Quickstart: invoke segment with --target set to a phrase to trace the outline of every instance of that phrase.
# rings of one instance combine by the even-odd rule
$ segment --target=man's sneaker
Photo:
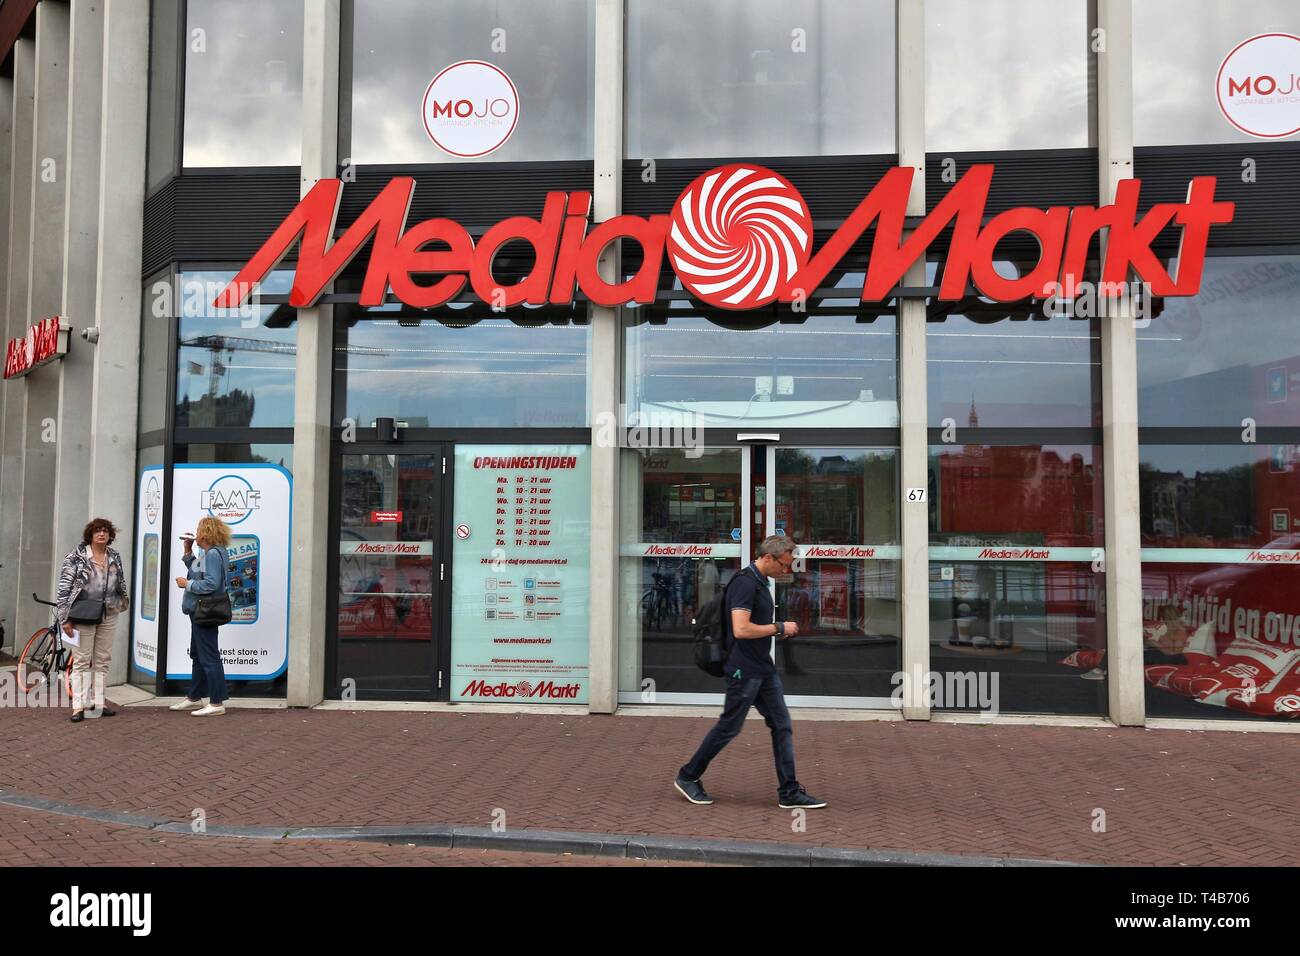
[[[792,797],[780,799],[779,806],[783,809],[794,809],[798,808],[807,809],[823,808],[828,805],[826,801],[819,800],[811,796],[801,787]]]
[[[205,706],[205,701],[201,699],[199,700],[192,700],[185,698],[180,701],[169,706],[169,711],[181,711],[196,710]]]
[[[201,717],[225,715],[226,709],[220,704],[210,704],[192,712],[191,716]]]
[[[699,805],[711,805],[714,801],[706,792],[699,780],[691,781],[679,776],[675,782],[675,788],[691,803]]]

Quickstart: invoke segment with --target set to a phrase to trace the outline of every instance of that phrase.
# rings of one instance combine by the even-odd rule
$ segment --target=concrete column
[[[70,10],[65,3],[43,2],[36,7],[36,58],[31,210],[31,253],[28,265],[27,325],[57,314],[62,306],[63,257],[69,78],[68,70]],[[15,616],[19,633],[28,634],[49,622],[49,609],[29,600],[32,592],[50,600],[60,568],[51,560],[51,538],[53,529],[55,461],[58,432],[58,401],[61,363],[55,361],[26,375],[23,445],[18,592],[18,604]]]
[[[314,706],[324,698],[326,636],[329,630],[327,580],[330,557],[329,543],[331,370],[334,312],[330,305],[298,310],[294,431],[291,596],[287,701],[290,706]],[[301,191],[304,196],[319,180],[337,175],[337,132],[340,26],[340,0],[305,0]]]
[[[11,77],[0,76],[0,144],[11,144],[8,148],[0,147],[0,348],[7,342],[7,319],[3,311],[5,307],[9,282],[8,273],[9,248],[10,194],[11,189],[14,93],[14,83]],[[17,389],[6,388],[0,383],[0,448],[3,447],[4,422],[7,409],[19,407],[18,402],[9,397],[17,393]],[[5,492],[3,464],[0,462],[0,499]],[[0,616],[7,616],[7,606],[0,597]],[[4,552],[0,549],[0,563],[4,562]]]
[[[902,562],[899,586],[903,637],[902,661],[905,673],[921,679],[921,686],[913,688],[919,692],[930,669],[928,504],[907,501],[906,489],[928,487],[926,305],[923,299],[903,299],[899,301],[900,486],[898,490]],[[897,0],[896,65],[897,145],[900,166],[916,168],[906,214],[918,217],[925,214],[924,0]],[[910,700],[904,699],[903,716],[908,719],[929,719],[928,698],[917,694]],[[925,264],[923,256],[908,272],[903,282],[912,287],[925,285]]]
[[[1119,314],[1111,313],[1101,321],[1102,406],[1103,412],[1103,475],[1106,551],[1105,615],[1107,634],[1107,666],[1110,720],[1119,725],[1142,725],[1145,721],[1145,686],[1143,672],[1136,324],[1130,302],[1125,301]],[[1099,174],[1099,199],[1102,204],[1114,202],[1119,181],[1133,176],[1132,69],[1132,0],[1097,0],[1098,25],[1105,38],[1105,51],[1097,54]]]
[[[13,48],[13,75],[12,136],[10,158],[9,216],[5,222],[7,233],[5,315],[2,323],[5,342],[25,332],[31,214],[35,47],[31,39],[19,38]],[[6,501],[20,501],[22,492],[23,434],[26,384],[22,379],[2,383],[5,394],[3,456],[0,460],[0,492]],[[19,535],[21,512],[17,507],[0,507],[0,616],[7,618],[6,635],[11,648],[19,633],[16,617],[18,603]]]
[[[621,310],[591,306],[590,404],[592,423],[590,518],[591,522],[589,636],[589,711],[612,714],[617,708],[618,680],[618,569],[620,469],[618,445],[598,440],[612,431],[597,424],[611,414],[617,422],[621,387]],[[624,0],[595,0],[595,82],[593,219],[599,222],[621,214],[624,109]],[[603,280],[614,283],[619,271],[618,251],[611,247],[598,263]]]
[[[72,0],[69,57],[69,104],[66,131],[65,203],[66,215],[63,242],[62,302],[59,312],[73,328],[68,355],[58,363],[59,385],[57,420],[59,428],[55,450],[54,514],[50,556],[57,580],[61,560],[77,541],[89,516],[91,473],[86,465],[91,453],[92,393],[96,352],[94,346],[79,337],[79,330],[96,325],[95,308],[99,206],[100,115],[102,106],[103,10],[100,0]],[[132,524],[130,506],[123,512],[102,515],[115,523],[121,533],[113,547],[130,546]],[[124,480],[127,475],[111,476],[113,482]]]
[[[102,57],[99,84],[101,120],[98,147],[97,230],[93,319],[101,334],[94,351],[91,407],[89,512],[109,516],[124,531],[115,544],[131,577],[131,593],[135,594],[133,543],[137,418],[142,300],[141,266],[148,93],[149,10],[135,0],[105,0],[102,24],[102,49],[112,53]],[[126,680],[130,628],[118,626],[109,683]]]

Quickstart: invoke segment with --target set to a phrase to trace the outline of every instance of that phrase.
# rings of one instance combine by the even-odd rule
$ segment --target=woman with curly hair
[[[84,527],[82,543],[63,559],[57,595],[57,619],[66,636],[70,638],[75,630],[80,633],[78,644],[69,643],[73,657],[73,681],[72,722],[80,722],[87,716],[114,716],[116,712],[104,704],[104,691],[119,614],[129,607],[129,596],[122,561],[118,552],[110,546],[115,539],[117,530],[110,520],[95,517]],[[93,687],[93,706],[88,715],[86,704]]]
[[[176,585],[184,590],[181,612],[191,616],[191,638],[192,684],[186,698],[168,708],[176,711],[191,710],[193,716],[217,716],[225,714],[224,701],[227,697],[224,669],[220,652],[217,626],[201,625],[193,616],[200,597],[224,591],[227,585],[228,549],[232,536],[229,526],[216,517],[204,517],[199,523],[193,536],[182,536],[184,548],[182,559],[187,569],[187,576],[176,576]],[[195,555],[193,545],[197,541],[199,553]]]

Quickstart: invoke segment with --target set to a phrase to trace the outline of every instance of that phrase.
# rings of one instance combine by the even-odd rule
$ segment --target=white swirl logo
[[[782,176],[759,165],[729,164],[702,174],[681,195],[673,208],[667,246],[670,262],[685,287],[703,302],[722,308],[741,310],[763,306],[777,299],[793,276],[807,262],[813,238],[812,215],[799,191]]]

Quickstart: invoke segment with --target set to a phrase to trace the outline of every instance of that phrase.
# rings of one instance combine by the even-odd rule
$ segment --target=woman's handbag
[[[232,619],[232,610],[230,600],[226,591],[223,589],[213,594],[199,597],[192,615],[193,624],[203,627],[218,627],[229,623]]]
[[[105,610],[105,601],[101,599],[93,599],[83,594],[79,594],[70,607],[67,618],[70,623],[89,625],[97,625],[102,622]],[[105,586],[107,583],[107,570],[105,570]]]
[[[79,596],[71,605],[67,618],[70,623],[89,625],[97,625],[101,623],[104,615],[105,605],[104,600],[97,600],[82,596]]]
[[[202,627],[220,627],[231,622],[233,615],[229,596],[225,588],[226,582],[226,569],[223,562],[222,569],[222,583],[218,590],[212,594],[199,596],[192,614],[192,623]],[[214,550],[208,554],[217,554]],[[205,554],[205,560],[210,558]]]

